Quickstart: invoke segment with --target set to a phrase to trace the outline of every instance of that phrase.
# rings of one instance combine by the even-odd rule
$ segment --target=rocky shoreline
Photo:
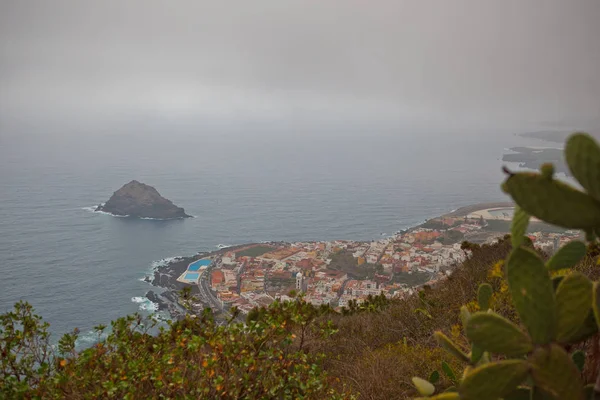
[[[151,290],[146,293],[145,297],[152,302],[157,305],[158,311],[168,312],[172,318],[178,318],[184,315],[186,311],[179,304],[179,292],[186,287],[191,289],[191,294],[195,295],[199,294],[199,289],[197,285],[191,285],[182,283],[176,280],[185,272],[189,264],[200,259],[225,253],[229,251],[257,244],[255,243],[240,245],[223,248],[212,252],[200,252],[193,256],[185,257],[179,257],[163,265],[156,268],[151,276],[148,276],[143,280],[159,290]]]

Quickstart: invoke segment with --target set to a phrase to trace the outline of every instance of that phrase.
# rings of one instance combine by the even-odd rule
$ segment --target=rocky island
[[[169,200],[161,196],[155,188],[135,180],[133,180],[123,186],[113,194],[107,202],[98,206],[96,210],[119,216],[126,216],[140,218],[165,219],[178,219],[192,217],[185,213],[184,209],[175,205]]]

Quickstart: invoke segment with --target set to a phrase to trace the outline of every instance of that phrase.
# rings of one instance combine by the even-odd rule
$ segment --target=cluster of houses
[[[360,303],[370,296],[402,297],[413,292],[413,287],[424,284],[432,284],[446,276],[454,266],[464,261],[468,254],[461,248],[461,240],[479,232],[484,225],[483,221],[458,218],[439,218],[432,228],[421,227],[370,242],[346,241],[282,243],[260,244],[237,248],[215,257],[213,266],[210,270],[210,287],[222,303],[237,308],[246,313],[258,306],[266,306],[277,299],[287,300],[301,293],[307,301],[315,305],[327,304],[333,307],[346,307],[351,300]],[[536,233],[529,236],[542,249],[551,250],[574,238],[576,233],[568,232],[563,234]]]

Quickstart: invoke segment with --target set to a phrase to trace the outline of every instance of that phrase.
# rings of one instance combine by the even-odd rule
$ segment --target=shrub
[[[312,324],[316,316],[325,313],[325,309],[316,309],[300,299],[293,302],[276,302],[257,317],[245,324],[231,322],[222,326],[215,322],[209,309],[199,318],[188,316],[171,324],[154,335],[148,334],[155,324],[136,315],[114,321],[107,339],[77,354],[74,347],[77,332],[63,336],[59,344],[59,350],[55,354],[48,342],[47,327],[26,303],[17,303],[13,312],[2,315],[0,329],[0,349],[2,353],[0,384],[0,398],[37,398],[52,399],[75,398],[89,399],[102,398],[136,399],[157,398],[251,398],[303,398],[307,399],[348,398],[346,394],[333,390],[328,383],[329,378],[319,365],[323,355],[306,353],[302,348],[304,338],[297,337],[294,332],[309,332],[325,337],[335,331],[328,323]],[[98,326],[98,332],[107,328]]]

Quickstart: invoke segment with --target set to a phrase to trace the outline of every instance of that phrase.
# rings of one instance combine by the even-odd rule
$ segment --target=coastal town
[[[224,311],[235,307],[243,313],[247,313],[254,308],[268,305],[277,299],[288,300],[300,294],[313,305],[328,305],[338,309],[348,306],[352,300],[359,304],[370,296],[384,295],[389,298],[401,298],[412,293],[416,287],[434,284],[451,273],[452,269],[468,257],[468,250],[461,249],[461,243],[466,240],[478,243],[492,243],[507,233],[513,209],[505,207],[497,207],[435,218],[415,228],[398,232],[394,235],[369,242],[338,240],[324,242],[264,243],[229,248],[191,263],[178,279],[180,283],[198,286],[200,302],[194,305],[199,309],[207,305],[216,310]],[[579,233],[572,231],[541,231],[529,232],[529,236],[537,247],[550,254],[565,243],[578,237]]]

